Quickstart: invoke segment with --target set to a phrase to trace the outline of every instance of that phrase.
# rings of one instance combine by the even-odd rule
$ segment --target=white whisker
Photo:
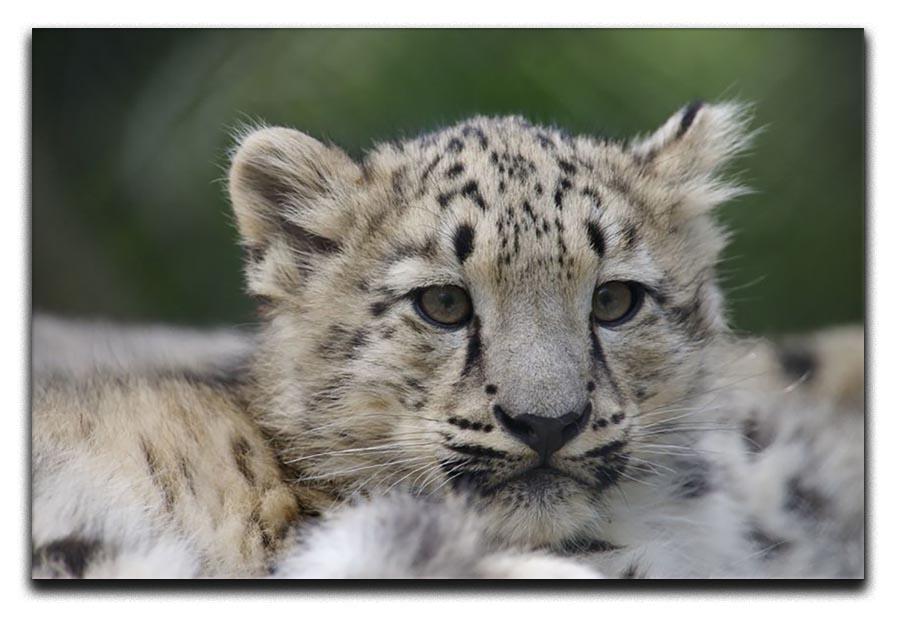
[[[289,460],[285,460],[285,464],[294,464],[303,461],[317,458],[365,452],[374,452],[395,450],[399,451],[409,447],[432,445],[434,443],[429,441],[409,439],[405,441],[398,441],[365,447],[359,447],[330,451],[307,455]]]
[[[422,460],[430,458],[430,454],[411,458],[396,460],[346,469],[324,474],[307,477],[300,477],[294,482],[305,482],[322,479],[338,477],[362,470],[376,468]]]

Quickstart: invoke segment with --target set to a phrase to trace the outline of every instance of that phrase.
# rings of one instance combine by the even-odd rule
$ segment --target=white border
[[[259,603],[263,611],[304,614],[325,611],[362,615],[426,615],[430,618],[496,612],[500,601],[508,615],[548,615],[561,618],[647,615],[674,617],[778,615],[801,612],[819,617],[888,608],[893,602],[893,576],[899,574],[891,553],[898,549],[898,499],[893,474],[899,470],[900,409],[896,392],[885,389],[896,377],[892,357],[898,348],[898,322],[890,309],[896,308],[896,268],[899,263],[900,201],[897,194],[897,151],[887,145],[898,140],[897,37],[888,3],[867,1],[800,3],[764,0],[737,3],[669,1],[584,3],[564,0],[531,4],[457,0],[426,6],[426,2],[362,2],[288,3],[259,0],[226,7],[224,3],[157,0],[145,7],[119,1],[79,0],[72,2],[31,2],[5,7],[2,31],[4,91],[0,103],[8,129],[3,149],[4,209],[15,214],[3,219],[0,261],[7,301],[2,305],[2,367],[5,423],[3,435],[2,461],[7,494],[2,512],[5,534],[1,600],[6,615],[84,614],[120,617],[123,609],[135,616],[194,611],[217,617],[243,614]],[[420,25],[604,26],[737,26],[866,27],[869,64],[868,324],[869,330],[869,579],[865,588],[857,592],[794,591],[778,588],[760,591],[708,590],[697,594],[636,589],[632,591],[513,593],[319,593],[281,591],[264,595],[228,591],[203,593],[131,592],[81,594],[36,592],[29,587],[23,563],[27,558],[24,542],[27,479],[26,354],[29,251],[27,229],[29,186],[30,104],[28,90],[31,26],[318,26]]]

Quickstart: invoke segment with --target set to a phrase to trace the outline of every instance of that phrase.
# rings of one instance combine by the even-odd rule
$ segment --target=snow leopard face
[[[245,135],[232,161],[230,192],[247,257],[247,281],[265,316],[264,343],[256,367],[261,416],[296,479],[346,497],[354,492],[377,493],[402,485],[427,494],[462,489],[494,515],[497,532],[536,544],[562,543],[598,517],[605,495],[618,484],[652,473],[656,438],[676,426],[684,402],[704,389],[705,353],[725,331],[714,263],[725,241],[708,211],[740,191],[719,178],[720,169],[747,141],[745,112],[739,106],[694,104],[681,110],[651,136],[624,143],[568,135],[515,118],[476,118],[411,141],[380,145],[359,164],[340,151],[293,130],[264,128]]]

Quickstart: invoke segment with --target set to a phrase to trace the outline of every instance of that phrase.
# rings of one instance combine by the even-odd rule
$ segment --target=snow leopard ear
[[[248,255],[247,280],[252,294],[270,299],[285,295],[294,290],[315,260],[340,251],[342,238],[352,225],[352,207],[362,175],[360,167],[339,148],[326,145],[299,131],[285,128],[262,128],[246,132],[242,135],[232,157],[229,178],[229,192],[242,241]]]
[[[667,208],[675,206],[678,213],[688,217],[703,213],[723,202],[745,193],[746,189],[721,177],[721,173],[727,164],[747,149],[756,132],[750,131],[751,109],[747,104],[731,102],[709,104],[698,101],[686,106],[673,115],[651,135],[637,138],[630,143],[629,149],[643,168],[647,169],[653,176],[662,180],[669,194]]]

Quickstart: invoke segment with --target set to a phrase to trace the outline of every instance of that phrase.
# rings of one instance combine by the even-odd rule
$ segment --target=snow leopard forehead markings
[[[598,258],[603,258],[607,244],[607,226],[620,238],[618,244],[632,249],[636,241],[637,216],[620,223],[614,219],[603,221],[604,206],[591,158],[604,143],[592,140],[579,145],[574,139],[557,132],[536,128],[519,118],[497,119],[478,118],[408,143],[384,145],[366,160],[365,169],[381,168],[380,176],[389,176],[397,210],[420,210],[430,212],[434,222],[458,220],[455,228],[450,224],[440,232],[451,237],[460,266],[472,256],[475,242],[493,243],[494,277],[496,283],[525,281],[521,271],[571,281],[575,278],[578,252],[572,249],[568,226],[574,234],[581,233]]]

